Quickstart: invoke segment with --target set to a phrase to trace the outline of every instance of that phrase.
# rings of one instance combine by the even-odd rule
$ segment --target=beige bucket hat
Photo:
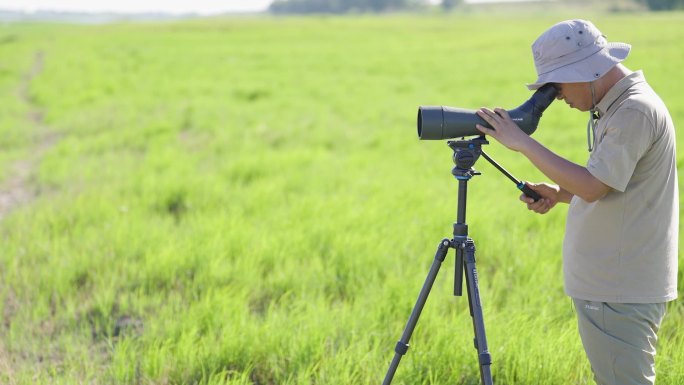
[[[623,43],[609,43],[606,38],[591,22],[579,19],[567,20],[556,24],[543,33],[532,45],[532,50],[538,79],[533,83],[527,85],[528,89],[535,90],[547,83],[563,83],[590,82],[601,77],[618,63],[622,62],[630,52],[631,45]]]

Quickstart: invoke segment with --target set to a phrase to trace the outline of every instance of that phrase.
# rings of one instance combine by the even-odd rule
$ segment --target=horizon
[[[93,24],[105,23],[121,20],[151,20],[196,17],[208,17],[226,15],[256,15],[268,12],[273,0],[228,0],[217,4],[216,0],[196,0],[192,2],[186,2],[179,0],[147,0],[137,3],[127,0],[104,0],[93,3],[81,0],[25,0],[19,5],[13,0],[0,0],[0,23],[30,21],[55,21]],[[496,3],[542,1],[553,1],[551,0],[464,0],[465,3]],[[442,0],[426,0],[434,6],[438,6]]]
[[[228,0],[224,2],[218,2],[210,0],[197,0],[190,2],[179,0],[148,0],[144,1],[118,0],[107,0],[95,2],[72,0],[24,0],[19,6],[15,0],[0,0],[0,11],[25,13],[29,14],[45,12],[66,13],[104,13],[127,14],[156,13],[179,14],[193,14],[208,15],[226,13],[240,13],[263,12],[267,11],[273,0]],[[481,3],[534,1],[536,0],[465,0],[466,3]],[[427,0],[434,5],[439,4],[442,0]]]
[[[152,13],[185,14],[196,14],[207,15],[231,12],[259,12],[266,11],[273,0],[229,0],[225,2],[219,2],[208,0],[197,0],[190,2],[179,0],[156,0],[138,1],[122,0],[116,1],[110,0],[94,2],[67,0],[27,0],[19,4],[14,0],[0,0],[0,11],[31,13],[49,12],[66,13],[106,13],[129,14]]]

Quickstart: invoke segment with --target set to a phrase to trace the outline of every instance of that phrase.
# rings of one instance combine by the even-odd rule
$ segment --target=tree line
[[[428,5],[428,0],[275,0],[271,5],[269,10],[274,13],[341,13],[364,12],[381,12],[416,9]]]
[[[644,4],[651,10],[658,11],[662,11],[678,9],[684,9],[684,0],[638,0],[639,3]]]
[[[354,13],[400,11],[420,9],[429,6],[429,0],[274,0],[269,9],[270,12],[278,14],[285,14],[292,13],[296,14],[317,13]],[[633,0],[637,3],[641,4],[654,11],[662,11],[678,9],[684,9],[684,0]],[[465,0],[441,0],[441,7],[448,11],[455,8]]]

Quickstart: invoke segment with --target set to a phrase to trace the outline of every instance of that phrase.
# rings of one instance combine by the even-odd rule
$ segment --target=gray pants
[[[665,303],[642,304],[605,303],[573,299],[578,318],[578,328],[585,351],[591,365],[596,383],[600,385],[653,385],[655,381],[655,360],[658,330],[665,313]]]

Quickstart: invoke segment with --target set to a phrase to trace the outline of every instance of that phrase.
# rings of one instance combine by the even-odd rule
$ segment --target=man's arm
[[[543,173],[562,188],[569,196],[575,195],[588,202],[593,202],[602,198],[612,189],[595,177],[584,167],[571,162],[561,157],[549,150],[534,139],[528,137],[529,141],[519,151],[524,155]]]
[[[557,155],[523,132],[512,120],[505,109],[498,108],[493,111],[483,107],[477,113],[495,129],[490,129],[478,124],[478,129],[485,134],[491,136],[507,147],[524,155],[544,174],[564,190],[563,201],[575,195],[588,202],[593,202],[605,196],[612,189],[596,178],[584,167],[569,161]]]

